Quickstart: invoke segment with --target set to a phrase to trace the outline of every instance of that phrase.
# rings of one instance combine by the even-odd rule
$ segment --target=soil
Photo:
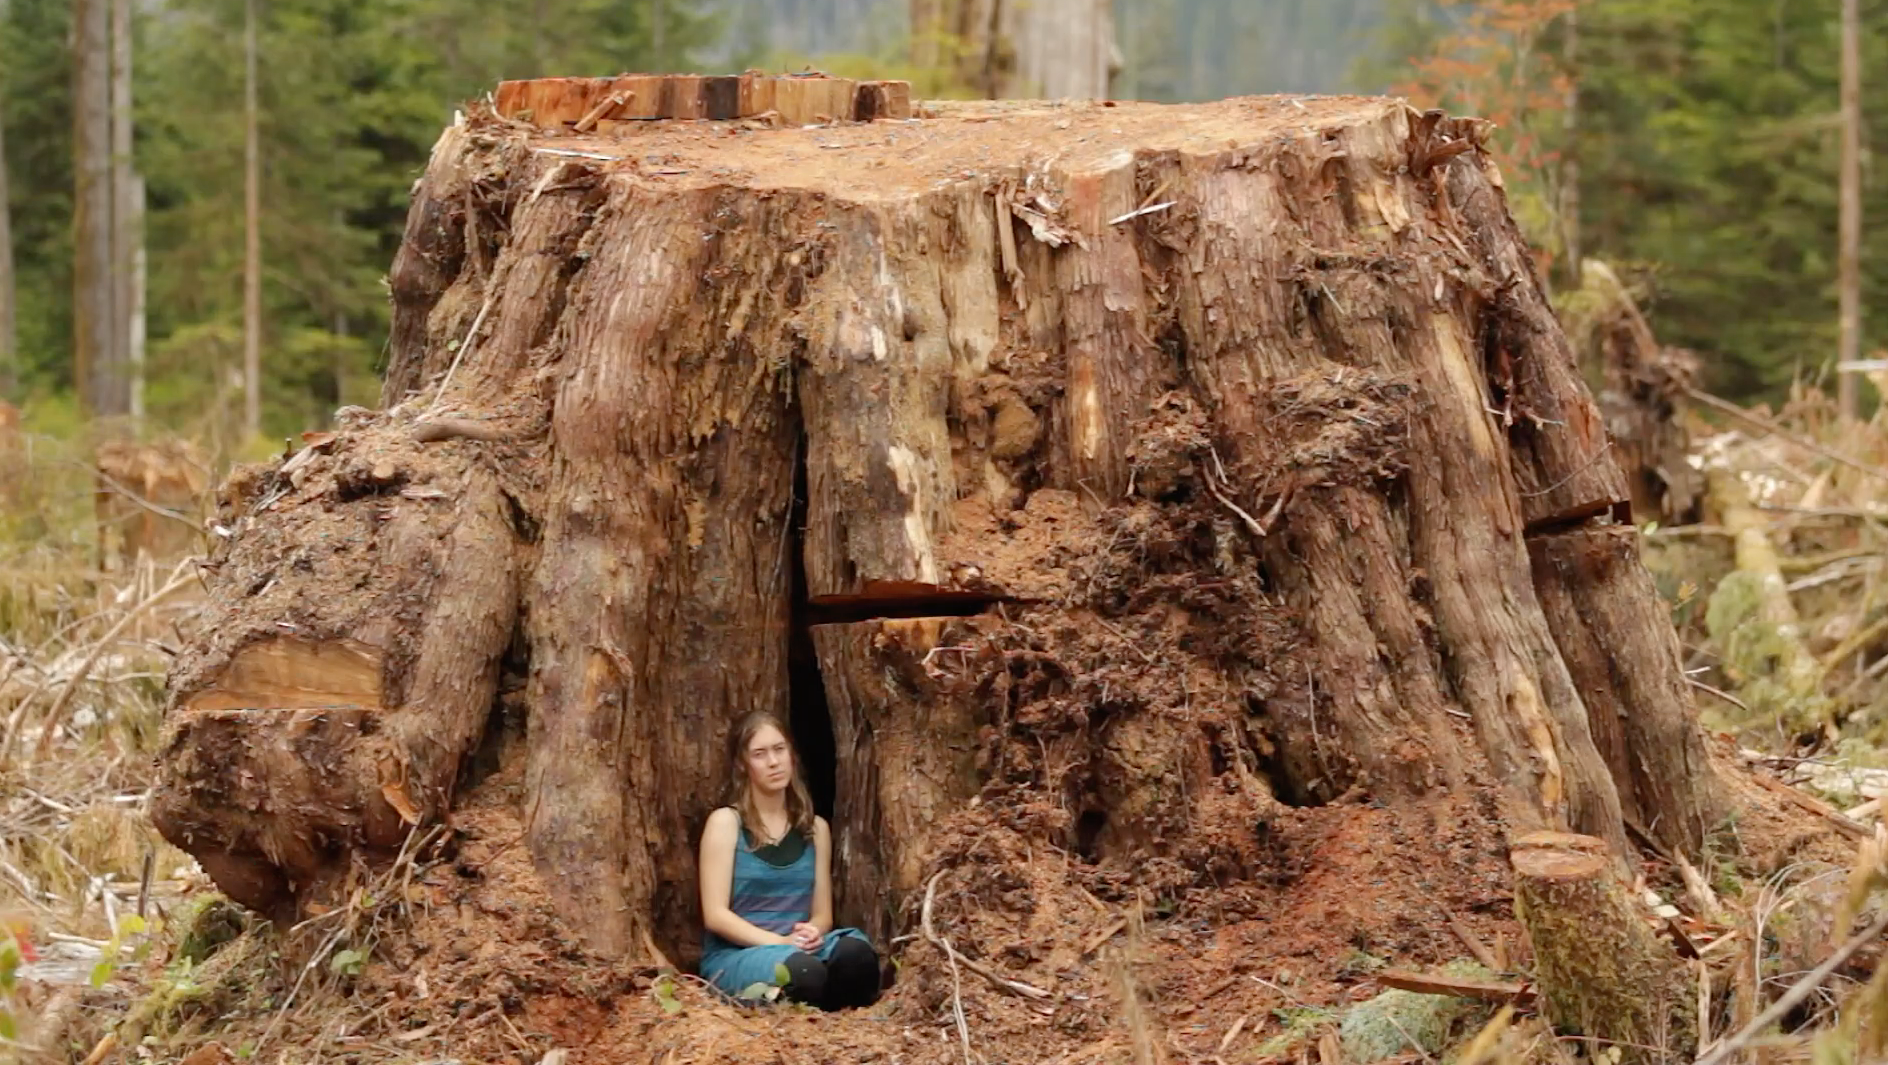
[[[1524,972],[1526,941],[1513,917],[1505,843],[1484,802],[1454,799],[1389,808],[1366,801],[1279,810],[1257,825],[1234,804],[1201,803],[1194,835],[1215,837],[1253,867],[1245,879],[1176,876],[1170,892],[1147,891],[1148,870],[1114,859],[1091,860],[1043,842],[1043,830],[1066,817],[1051,804],[980,801],[951,821],[935,861],[934,929],[964,957],[1051,994],[1045,1002],[1002,991],[945,955],[912,931],[890,945],[894,982],[875,1007],[836,1014],[733,1003],[686,976],[674,981],[648,959],[605,960],[584,955],[572,930],[559,921],[522,842],[522,774],[508,766],[470,792],[455,818],[453,851],[415,876],[408,921],[389,931],[363,972],[273,1034],[274,1041],[343,1061],[432,1060],[534,1064],[561,1047],[572,1065],[667,1063],[959,1062],[964,1058],[952,1005],[960,1000],[973,1052],[991,1063],[1126,1059],[1143,1039],[1167,1060],[1292,1061],[1345,1007],[1381,992],[1370,976],[1383,967],[1422,970],[1473,957],[1450,921]],[[1844,861],[1844,847],[1769,792],[1752,787],[1739,833],[1753,873],[1807,861]],[[228,1048],[254,1042],[270,1028],[281,993],[300,969],[290,960],[247,1006],[187,1025]],[[1673,898],[1676,877],[1651,858],[1644,875]],[[1140,1024],[1129,1023],[1128,994],[1139,1003]],[[1241,1034],[1229,1046],[1220,1042],[1242,1017]]]

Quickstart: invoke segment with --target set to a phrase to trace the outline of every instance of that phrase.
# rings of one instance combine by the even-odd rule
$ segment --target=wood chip
[[[1121,918],[1113,923],[1087,943],[1082,952],[1084,956],[1093,953],[1117,934],[1124,930],[1127,923],[1126,918]]]
[[[1217,1053],[1224,1054],[1245,1027],[1252,1014],[1248,1011],[1240,1016],[1227,1031],[1218,1045]]]
[[[1503,972],[1504,968],[1492,950],[1485,944],[1456,915],[1450,914],[1445,917],[1452,931],[1470,951],[1480,964],[1494,972]]]

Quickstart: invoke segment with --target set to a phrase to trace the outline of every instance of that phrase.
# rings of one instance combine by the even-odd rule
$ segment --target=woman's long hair
[[[758,838],[766,834],[754,799],[753,788],[747,772],[746,751],[754,736],[765,727],[773,726],[786,738],[793,768],[785,797],[790,826],[798,829],[811,840],[814,829],[814,808],[801,773],[801,762],[789,731],[781,720],[769,711],[757,710],[749,713],[738,721],[729,736],[729,773],[726,803],[734,808],[748,832]]]

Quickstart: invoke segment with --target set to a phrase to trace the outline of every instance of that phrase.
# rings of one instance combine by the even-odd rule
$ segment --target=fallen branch
[[[1125,929],[1127,925],[1127,918],[1121,918],[1110,925],[1090,940],[1084,947],[1081,955],[1085,956],[1091,954],[1116,935]]]
[[[196,520],[182,513],[162,506],[147,499],[96,467],[74,462],[71,465],[87,469],[115,493],[125,498],[137,506],[159,516],[173,520],[183,524],[199,535],[204,531],[201,524]]]
[[[1024,997],[1042,1001],[1050,1000],[1054,997],[1052,993],[1023,982],[1010,979],[999,974],[978,962],[959,955],[949,943],[934,931],[930,918],[937,881],[945,874],[941,871],[932,877],[927,886],[924,904],[921,913],[921,929],[926,940],[945,952],[952,960],[954,965],[959,964],[989,981],[999,988]]]
[[[1858,840],[1871,838],[1872,833],[1867,827],[1845,816],[1839,812],[1790,786],[1770,779],[1759,773],[1752,773],[1749,778],[1760,786],[1777,794],[1803,809],[1825,819],[1845,834]]]
[[[1477,960],[1481,964],[1492,972],[1501,972],[1503,968],[1494,954],[1459,918],[1452,914],[1446,914],[1445,918],[1451,930]]]
[[[1811,995],[1844,963],[1888,929],[1888,910],[1884,910],[1865,930],[1853,936],[1820,965],[1802,978],[1764,1011],[1710,1052],[1697,1060],[1695,1065],[1718,1065],[1731,1059],[1771,1026],[1781,1020]]]
[[[1754,714],[1751,708],[1739,698],[1714,686],[1691,677],[1686,677],[1687,683],[1696,688],[1714,696],[1736,707],[1748,715]]]
[[[1687,388],[1687,393],[1692,399],[1747,423],[1781,439],[1877,479],[1888,481],[1888,471],[1862,462],[1781,427],[1775,423],[1740,406],[1695,388]]]
[[[1222,504],[1243,520],[1247,528],[1255,537],[1264,538],[1267,534],[1267,526],[1235,503],[1227,494],[1223,492],[1214,477],[1212,471],[1205,471],[1204,479],[1212,495]],[[1225,475],[1215,449],[1212,454],[1215,465],[1219,467],[1220,477],[1224,479]],[[1282,507],[1284,497],[1282,493],[1279,500],[1274,506],[1271,516],[1275,516]]]
[[[1240,1016],[1227,1031],[1218,1045],[1217,1053],[1223,1055],[1230,1048],[1234,1041],[1245,1027],[1252,1014],[1249,1010]]]
[[[943,874],[940,870],[928,883],[921,913],[921,926],[927,939],[944,950],[950,965],[952,976],[952,999],[953,1015],[960,1038],[966,1065],[970,1065],[974,1062],[962,1000],[961,983],[957,954],[948,941],[936,935],[932,925],[932,914],[936,884]]]
[[[489,311],[497,298],[497,291],[487,294],[464,339],[460,344],[441,382],[433,400],[424,414],[429,415],[438,408],[443,401],[453,377],[467,352],[476,342],[479,331]],[[534,149],[540,151],[553,151],[550,149]]]
[[[1530,1007],[1535,999],[1535,989],[1524,983],[1490,982],[1389,970],[1376,974],[1374,980],[1384,986],[1423,994],[1442,995],[1498,1003],[1510,1004],[1523,1009]]]
[[[85,1059],[82,1065],[99,1065],[118,1045],[118,1036],[115,1030],[102,1037]]]
[[[618,92],[607,97],[578,119],[572,128],[575,133],[587,133],[607,113],[627,103],[629,98],[634,96],[634,92]]]

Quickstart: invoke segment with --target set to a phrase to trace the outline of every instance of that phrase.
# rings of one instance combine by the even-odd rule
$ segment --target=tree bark
[[[443,444],[425,450],[393,425],[350,431],[276,469],[247,468],[224,490],[219,523],[233,534],[220,540],[208,563],[219,584],[245,594],[216,598],[202,637],[174,663],[168,679],[173,704],[161,755],[163,775],[151,816],[162,833],[190,850],[230,898],[282,921],[292,920],[306,901],[322,899],[348,871],[347,853],[385,859],[397,852],[411,827],[448,810],[462,760],[478,745],[495,699],[500,661],[514,633],[523,576],[510,497],[480,444]]]
[[[935,659],[974,654],[989,619],[917,618],[814,626],[812,631],[832,717],[837,769],[836,808],[847,812],[836,826],[835,886],[840,921],[864,928],[878,942],[886,942],[897,927],[903,907],[920,893],[932,838],[946,819],[979,791],[980,730],[990,724],[989,692],[955,682],[962,672],[934,666]]]
[[[1456,791],[1511,829],[1580,829],[1626,850],[1620,794],[1695,824],[1712,772],[1701,759],[1645,754],[1646,767],[1684,776],[1653,788],[1608,766],[1584,694],[1645,720],[1626,742],[1696,742],[1675,655],[1592,653],[1656,631],[1657,597],[1607,524],[1627,493],[1473,127],[1385,100],[1319,98],[1167,107],[928,105],[935,115],[895,129],[866,123],[751,131],[735,150],[689,126],[542,132],[477,108],[436,145],[390,279],[395,308],[383,413],[303,450],[337,467],[335,495],[292,494],[256,508],[211,582],[257,635],[311,597],[247,597],[269,557],[285,590],[317,579],[291,563],[316,538],[311,511],[347,495],[433,506],[398,461],[414,445],[449,458],[503,447],[508,527],[474,576],[433,579],[502,600],[494,574],[516,574],[514,654],[527,657],[526,841],[556,905],[596,950],[622,957],[651,935],[671,958],[695,954],[694,842],[723,782],[725,730],[743,712],[808,704],[787,663],[795,619],[811,619],[834,736],[842,908],[889,930],[956,806],[987,793],[1083,861],[1121,861],[1144,877],[1244,878],[1264,859],[1202,826],[1201,807],[1228,803],[1229,823],[1263,823],[1276,800],[1321,803],[1349,794],[1402,804]],[[1606,548],[1579,589],[1531,564],[1529,537],[1590,535]],[[466,677],[494,668],[487,622],[437,613],[407,629],[467,653]],[[606,100],[620,79],[505,89],[500,100]],[[176,821],[211,825],[212,798],[169,785]],[[340,779],[368,799],[382,781],[358,755]],[[178,685],[172,721],[203,715],[195,682]],[[350,623],[324,622],[316,634],[384,649]],[[174,779],[191,780],[187,743],[166,757]],[[300,456],[253,475],[270,491]],[[192,642],[204,658],[228,641],[213,628]],[[290,908],[304,873],[277,873]],[[382,695],[387,711],[420,715],[419,703]],[[1600,665],[1636,675],[1599,685]]]
[[[1620,793],[1622,812],[1676,852],[1697,855],[1727,808],[1710,768],[1701,732],[1696,727],[1690,687],[1683,676],[1680,644],[1650,575],[1641,564],[1639,534],[1630,525],[1586,528],[1529,540],[1535,585],[1547,619],[1585,705],[1594,740]]]
[[[74,0],[74,170],[76,179],[74,253],[74,377],[84,409],[94,417],[108,418],[125,413],[129,404],[120,392],[122,375],[115,359],[112,242],[110,0]]]
[[[17,319],[17,291],[11,235],[9,167],[6,162],[4,108],[0,100],[0,393],[12,400],[18,400],[21,375],[18,346]]]
[[[1839,304],[1838,405],[1841,418],[1852,421],[1859,416],[1857,373],[1840,367],[1860,358],[1862,322],[1861,291],[1862,178],[1861,143],[1863,117],[1861,107],[1861,35],[1860,0],[1842,0],[1841,27],[1842,52],[1840,81],[1842,137],[1841,170],[1839,181]]]
[[[111,0],[111,144],[113,332],[114,362],[123,367],[125,413],[135,421],[142,416],[143,400],[142,245],[143,185],[133,166],[133,33],[131,0]]]
[[[257,0],[244,0],[244,106],[245,166],[243,308],[243,369],[244,377],[243,440],[252,442],[261,435],[261,333],[263,327],[261,297],[261,237],[259,117],[258,108],[258,51]]]
[[[1623,1062],[1665,1064],[1691,1061],[1696,1041],[1696,996],[1689,972],[1673,950],[1659,939],[1614,875],[1602,841],[1588,837],[1543,832],[1517,840],[1511,858],[1515,874],[1515,905],[1534,953],[1534,973],[1548,1017],[1563,1030],[1618,1048]]]

